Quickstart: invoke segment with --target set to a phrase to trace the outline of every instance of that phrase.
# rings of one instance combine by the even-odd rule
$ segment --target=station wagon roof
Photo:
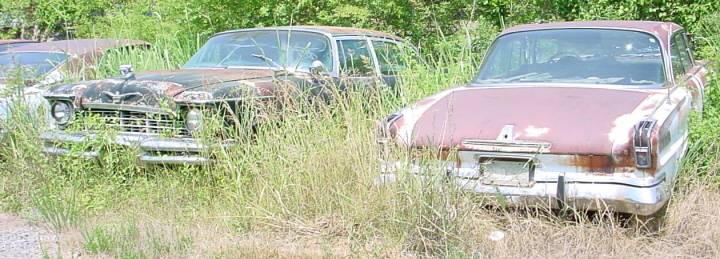
[[[403,40],[398,37],[388,33],[373,30],[357,28],[346,27],[324,26],[280,26],[278,27],[265,27],[255,28],[241,29],[222,32],[216,34],[216,35],[228,33],[244,31],[263,30],[285,30],[308,31],[321,33],[326,34],[333,36],[369,36],[373,37],[386,38],[396,40]]]
[[[672,33],[683,28],[675,23],[669,22],[645,21],[631,21],[609,20],[603,21],[586,21],[564,22],[541,23],[535,24],[527,24],[515,26],[506,29],[500,34],[502,35],[516,32],[537,30],[556,29],[590,28],[609,29],[631,30],[644,32],[652,34],[658,37],[663,42],[668,42],[668,39]]]
[[[76,40],[65,40],[45,42],[30,44],[14,48],[9,52],[62,52],[74,55],[83,55],[98,51],[104,51],[108,49],[129,46],[149,46],[150,44],[144,41],[137,40],[117,39],[80,39]]]

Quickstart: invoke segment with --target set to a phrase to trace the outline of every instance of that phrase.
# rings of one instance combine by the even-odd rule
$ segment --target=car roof
[[[83,55],[99,51],[104,51],[113,48],[131,46],[149,46],[150,44],[144,41],[137,40],[117,39],[80,39],[76,40],[64,40],[36,43],[10,49],[8,52],[62,52],[73,55]]]
[[[0,40],[0,45],[5,44],[22,43],[32,43],[39,42],[35,40],[21,39],[8,39],[6,40]]]
[[[526,24],[514,26],[503,30],[502,35],[518,32],[538,30],[557,29],[589,28],[606,29],[614,29],[638,31],[648,33],[657,36],[664,43],[669,41],[669,37],[675,32],[683,28],[682,27],[672,22],[646,21],[633,21],[611,20],[600,20],[596,21],[584,21],[562,22],[541,23],[533,24]]]
[[[216,35],[228,33],[244,31],[265,30],[286,30],[303,31],[316,32],[326,34],[332,36],[367,36],[391,39],[401,41],[402,39],[394,35],[384,32],[367,29],[347,27],[323,26],[278,26],[274,27],[268,27],[252,28],[242,29],[227,31],[216,34]]]

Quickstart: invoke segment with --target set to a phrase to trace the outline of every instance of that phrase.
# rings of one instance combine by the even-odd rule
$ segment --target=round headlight
[[[198,130],[202,127],[203,121],[203,116],[202,111],[201,111],[197,109],[192,109],[187,113],[185,122],[186,124],[186,128],[191,132],[197,131]]]
[[[61,101],[60,102],[56,102],[52,105],[51,110],[51,114],[52,116],[58,124],[65,124],[69,122],[73,114],[73,109],[70,103]]]

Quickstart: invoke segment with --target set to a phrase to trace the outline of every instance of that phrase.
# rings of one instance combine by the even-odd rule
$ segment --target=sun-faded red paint
[[[617,89],[577,87],[538,87],[466,87],[453,89],[452,92],[437,101],[419,117],[413,128],[413,145],[450,148],[459,146],[463,140],[473,139],[478,140],[495,140],[506,125],[514,125],[517,141],[531,141],[551,143],[550,153],[565,154],[612,154],[614,144],[609,135],[617,118],[633,111],[651,94],[647,92]]]
[[[273,27],[253,28],[248,30],[278,30],[285,31],[285,30],[308,31],[314,31],[322,33],[329,34],[333,36],[366,36],[383,38],[387,38],[400,41],[404,41],[402,39],[394,35],[388,33],[372,30],[367,29],[346,27],[326,26],[314,26],[301,25],[297,26],[283,26]],[[223,32],[217,34],[222,34],[239,31],[247,30],[248,29],[241,29],[239,30]]]
[[[18,39],[10,39],[8,40],[0,40],[0,45],[5,44],[22,43],[33,43],[38,42],[34,40]]]

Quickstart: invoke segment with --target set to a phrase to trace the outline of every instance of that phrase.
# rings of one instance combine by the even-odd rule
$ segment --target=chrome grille
[[[183,121],[175,117],[170,114],[149,112],[122,110],[96,109],[80,110],[76,115],[79,122],[82,123],[84,129],[89,130],[96,130],[104,127],[118,130],[122,132],[127,132],[153,134],[163,134],[177,136],[188,136],[189,134],[184,125]]]

